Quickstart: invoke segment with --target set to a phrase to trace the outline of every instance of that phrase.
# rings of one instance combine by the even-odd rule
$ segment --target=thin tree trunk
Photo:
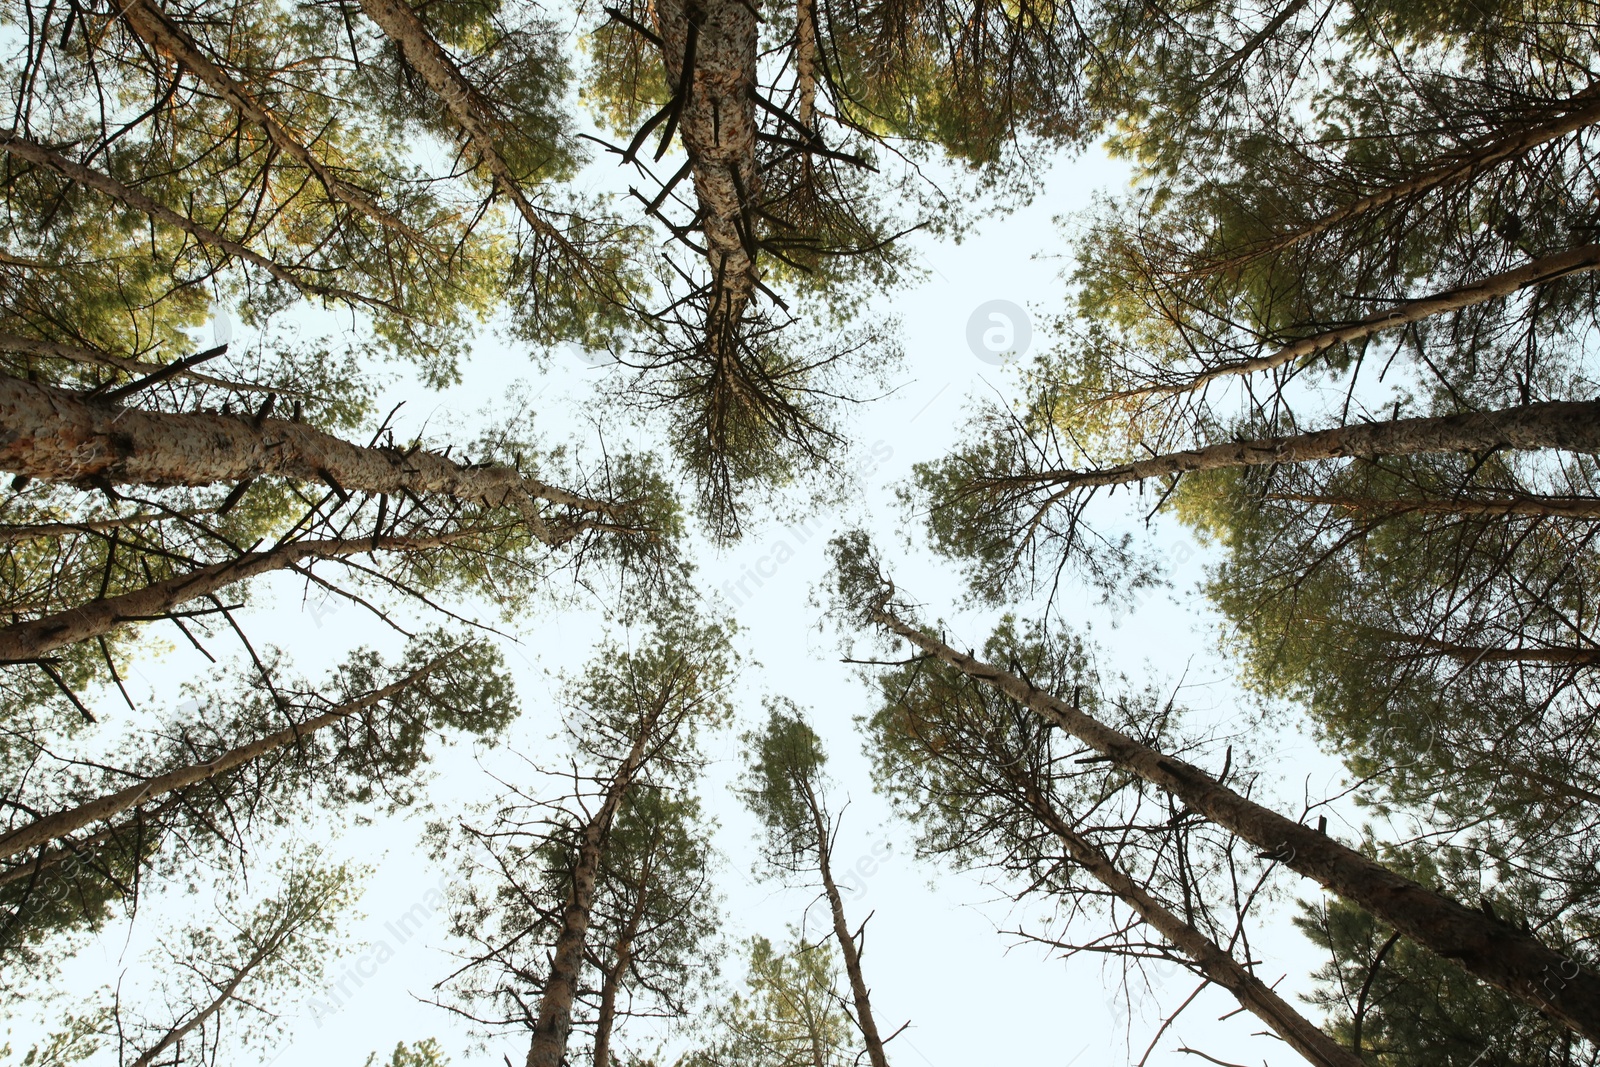
[[[970,677],[985,682],[1027,707],[1125,770],[1166,791],[1198,813],[1261,849],[1263,854],[1348,899],[1443,958],[1451,960],[1476,977],[1540,1009],[1590,1040],[1600,1040],[1600,977],[1521,930],[1410,880],[1309,826],[1297,823],[1236,793],[1196,767],[1155,750],[1085,714],[1074,704],[1039,690],[1013,674],[959,652],[886,611],[881,600],[868,611],[872,620]]]
[[[195,40],[151,0],[132,0],[120,8],[121,16],[135,34],[156,50],[178,61],[246,119],[260,126],[273,146],[311,172],[330,197],[351,206],[383,226],[395,231],[420,244],[426,242],[415,230],[379,207],[363,192],[337,176],[255,99],[245,87],[237,83],[202,51]]]
[[[1008,484],[1059,486],[1052,502],[1080,488],[1125,484],[1152,478],[1202,471],[1300,463],[1348,457],[1421,455],[1457,452],[1475,453],[1507,448],[1523,450],[1558,449],[1582,453],[1600,453],[1600,401],[1540,402],[1506,409],[1352,425],[1294,435],[1215,444],[1098,469],[1049,471],[991,479],[988,483],[999,487]]]
[[[445,547],[476,535],[478,531],[460,531],[455,533],[422,537],[387,536],[376,538],[296,540],[261,552],[247,552],[231,560],[205,566],[120,595],[97,599],[50,615],[0,628],[0,663],[31,663],[56,649],[108,633],[122,623],[162,619],[183,603],[214,593],[230,585],[270,571],[289,568],[305,559],[336,559],[376,551],[422,551]]]
[[[800,784],[813,817],[817,841],[819,869],[829,906],[836,939],[839,943],[854,1002],[856,1019],[872,1067],[888,1067],[882,1040],[871,1009],[868,988],[865,982],[859,952],[844,913],[841,896],[831,873],[831,842],[820,804],[807,781]]]
[[[238,482],[266,475],[330,483],[343,490],[387,494],[440,495],[491,506],[520,505],[531,522],[537,520],[533,499],[610,516],[618,507],[545,484],[506,465],[461,463],[431,451],[361,446],[292,420],[211,413],[165,413],[97,403],[71,391],[9,377],[0,377],[0,469],[47,481],[94,485],[197,486]],[[549,541],[553,535],[536,524],[540,538]]]
[[[652,850],[643,864],[634,905],[613,947],[613,965],[604,975],[600,993],[600,1002],[596,1020],[593,1051],[594,1055],[594,1067],[611,1067],[610,1042],[616,1016],[616,1003],[623,982],[632,963],[633,944],[644,918],[650,885],[650,876],[654,855]]]
[[[29,823],[0,837],[0,860],[63,838],[90,825],[113,818],[147,801],[180,791],[226,773],[369,708],[407,689],[439,666],[442,657],[388,685],[287,728],[233,748],[208,761],[193,764],[150,777],[145,781]]]
[[[714,359],[730,358],[738,327],[757,283],[754,209],[761,195],[761,175],[757,164],[755,106],[757,51],[757,17],[755,7],[744,0],[659,0],[652,5],[668,80],[676,95],[678,127],[691,164],[712,287],[707,329]]]
[[[172,371],[169,365],[153,363],[114,354],[90,347],[0,333],[0,349],[43,358],[54,358],[81,364],[100,366],[120,370],[132,376],[140,376],[163,372],[188,380],[241,392],[270,393],[283,397],[306,396],[299,392],[266,385],[233,382],[208,375],[192,369]]]
[[[1241,1006],[1255,1015],[1292,1048],[1317,1067],[1363,1067],[1363,1060],[1315,1026],[1219,945],[1164,906],[1092,844],[1079,835],[1042,795],[1026,783],[1021,783],[1034,814],[1063,843],[1071,859],[1137,913],[1143,921],[1193,961],[1206,978],[1232,993]]]
[[[817,45],[815,13],[815,0],[796,0],[796,75],[799,97],[798,122],[809,131],[814,131],[815,110]]]
[[[612,780],[600,809],[585,825],[555,947],[526,1063],[527,1067],[562,1067],[572,1026],[572,1011],[577,995],[594,901],[596,883],[607,836],[616,813],[646,757],[647,746],[668,697],[663,693],[642,718],[637,738]]]
[[[1211,274],[1235,268],[1292,246],[1392,202],[1468,178],[1480,171],[1600,121],[1600,86],[1577,94],[1565,101],[1565,114],[1544,123],[1521,126],[1512,134],[1482,145],[1465,155],[1436,167],[1416,177],[1395,183],[1336,209],[1314,222],[1266,241],[1226,260],[1213,264],[1190,274]]]
[[[1149,387],[1117,394],[1118,399],[1141,396],[1176,395],[1194,392],[1219,379],[1275,368],[1299,359],[1312,356],[1343,343],[1368,338],[1384,330],[1470,307],[1574,274],[1600,269],[1600,244],[1589,244],[1558,254],[1547,256],[1518,268],[1430,296],[1407,301],[1373,313],[1353,322],[1293,342],[1268,355],[1222,363],[1175,384]]]
[[[1414,513],[1496,517],[1513,515],[1586,519],[1600,519],[1600,497],[1561,497],[1530,494],[1508,494],[1493,498],[1461,496],[1433,498],[1386,498],[1328,494],[1268,493],[1262,497],[1267,500],[1306,503],[1333,507],[1359,514],[1399,514]]]
[[[591,282],[599,283],[588,261],[552,223],[531,202],[498,147],[494,128],[502,122],[493,103],[485,98],[459,68],[447,51],[435,40],[420,17],[406,0],[360,0],[361,9],[400,50],[405,60],[444,105],[503,194],[509,198],[538,238],[561,249],[569,258],[569,267],[590,275]]]
[[[275,939],[262,945],[243,963],[230,980],[219,989],[217,994],[207,1006],[180,1025],[167,1031],[159,1041],[133,1061],[132,1067],[151,1067],[162,1053],[219,1012],[233,997],[238,988],[252,972],[283,944],[283,939]]]
[[[1425,635],[1362,627],[1399,643],[1409,643],[1427,649],[1426,653],[1403,654],[1400,658],[1416,658],[1430,654],[1439,654],[1465,664],[1517,662],[1558,666],[1590,666],[1600,664],[1600,648],[1571,646],[1510,648],[1463,645]]]
[[[305,280],[296,273],[243,245],[157,202],[109,175],[93,170],[23,136],[14,130],[0,129],[0,148],[20,159],[55,172],[187,234],[203,244],[211,246],[263,269],[276,279],[302,292],[366,306],[383,308],[399,313],[399,309],[382,300],[337,287],[325,286]]]

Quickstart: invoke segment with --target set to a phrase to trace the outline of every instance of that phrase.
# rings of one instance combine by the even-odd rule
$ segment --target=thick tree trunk
[[[1398,182],[1346,204],[1310,224],[1268,240],[1224,261],[1206,266],[1203,273],[1210,274],[1232,269],[1292,246],[1392,202],[1466,179],[1482,170],[1523,154],[1541,145],[1600,122],[1600,87],[1585,90],[1564,102],[1563,115],[1543,123],[1520,126],[1511,134],[1484,144],[1469,152],[1412,178]]]
[[[871,1009],[869,991],[864,979],[860,956],[855,938],[850,931],[843,908],[841,895],[831,873],[831,842],[820,804],[807,781],[799,783],[813,817],[817,842],[819,869],[828,902],[836,940],[840,946],[855,1008],[855,1018],[862,1035],[871,1067],[888,1067],[882,1040]]]
[[[19,159],[50,170],[179,230],[199,241],[267,271],[270,275],[304,293],[399,312],[387,302],[342,288],[319,285],[241,244],[155,201],[111,176],[82,165],[11,130],[0,128],[0,148]]]
[[[1303,338],[1262,357],[1224,362],[1178,383],[1133,391],[1120,396],[1176,395],[1197,391],[1217,379],[1275,368],[1299,359],[1312,356],[1341,344],[1374,336],[1384,330],[1470,307],[1573,274],[1600,269],[1600,244],[1590,244],[1565,252],[1547,256],[1525,265],[1470,284],[1382,309],[1354,322]]]
[[[1060,487],[1053,500],[1081,488],[1125,484],[1146,479],[1202,471],[1300,463],[1336,458],[1485,452],[1502,448],[1525,450],[1554,449],[1593,454],[1600,453],[1600,401],[1540,402],[1507,409],[1353,425],[1295,435],[1216,444],[1093,470],[1056,470],[993,479],[995,485],[1019,484]]]
[[[678,125],[692,168],[712,285],[707,328],[714,357],[722,358],[733,341],[757,281],[754,208],[761,194],[761,176],[757,164],[755,106],[757,50],[757,19],[755,6],[743,0],[658,0],[652,5],[669,84],[678,96]]]
[[[1495,517],[1516,515],[1521,516],[1591,519],[1600,519],[1600,497],[1560,497],[1529,494],[1503,495],[1495,497],[1453,496],[1434,498],[1397,498],[1365,497],[1334,494],[1268,493],[1262,498],[1273,501],[1285,501],[1323,505],[1362,515],[1392,515],[1413,513]]]
[[[63,838],[92,824],[113,818],[149,800],[158,799],[226,773],[274,751],[295,744],[298,740],[365,710],[407,689],[439,666],[441,658],[384,687],[296,724],[225,752],[209,761],[193,764],[150,777],[143,782],[29,823],[0,837],[0,860]]]
[[[119,9],[125,21],[135,34],[157,51],[178,61],[247,120],[261,127],[274,147],[312,173],[331,198],[351,206],[385,227],[393,230],[420,244],[424,240],[412,228],[379,207],[363,192],[340,178],[252,96],[248,89],[236,82],[204,53],[192,37],[151,0],[132,0]]]
[[[987,683],[1027,707],[1123,769],[1164,790],[1206,818],[1261,849],[1264,854],[1360,906],[1406,936],[1482,980],[1543,1011],[1590,1040],[1600,1040],[1600,977],[1519,929],[1426,888],[1308,826],[1293,821],[1232,791],[1198,768],[1157,751],[1087,715],[1074,704],[1039,690],[1015,675],[957,651],[879,607],[871,607],[870,619],[972,678]]]
[[[145,820],[146,826],[142,827],[124,822],[107,826],[90,834],[63,843],[60,847],[43,850],[28,859],[0,872],[0,887],[37,878],[45,872],[70,863],[85,856],[85,849],[101,844],[122,834],[135,834],[148,827],[148,823],[178,806],[181,798],[169,795],[168,799],[141,813],[135,818]]]
[[[0,469],[47,481],[90,485],[199,486],[236,483],[265,475],[337,485],[341,490],[388,494],[440,495],[491,506],[520,505],[531,521],[538,519],[533,500],[612,516],[615,506],[547,485],[508,466],[463,464],[431,451],[359,446],[304,424],[284,419],[205,413],[162,413],[93,402],[76,393],[14,378],[0,378]],[[552,540],[551,532],[535,526],[542,539]]]
[[[572,1011],[577,996],[594,902],[596,883],[607,836],[616,813],[646,757],[646,751],[666,700],[657,700],[642,719],[637,738],[612,779],[601,807],[585,825],[554,951],[525,1067],[563,1067],[572,1024]]]
[[[266,572],[288,568],[308,559],[335,559],[375,551],[424,551],[444,547],[476,535],[472,530],[426,537],[387,537],[347,539],[310,539],[291,542],[264,551],[244,553],[235,559],[202,567],[124,594],[102,598],[46,616],[0,628],[0,663],[32,663],[51,651],[105,634],[123,623],[161,619],[186,602],[215,593],[228,586]]]
[[[1363,1067],[1362,1059],[1333,1040],[1292,1007],[1250,971],[1238,963],[1231,954],[1165,907],[1088,841],[1079,835],[1042,794],[1021,782],[1034,815],[1062,842],[1071,859],[1138,914],[1148,925],[1194,962],[1205,978],[1233,993],[1241,1006],[1252,1013],[1308,1061],[1318,1067]]]

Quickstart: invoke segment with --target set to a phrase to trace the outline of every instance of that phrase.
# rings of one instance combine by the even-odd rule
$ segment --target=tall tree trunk
[[[140,783],[37,820],[0,836],[0,860],[66,837],[90,825],[113,818],[148,800],[158,799],[226,773],[369,708],[401,692],[425,677],[444,661],[441,657],[388,685],[294,725],[229,750],[212,759],[156,775]]]
[[[1561,253],[1547,256],[1526,265],[1426,297],[1410,300],[1368,315],[1352,323],[1299,339],[1266,356],[1225,362],[1194,375],[1179,383],[1140,389],[1117,395],[1119,399],[1131,396],[1172,395],[1194,392],[1221,378],[1271,369],[1324,351],[1342,343],[1363,339],[1389,329],[1479,304],[1574,274],[1600,269],[1600,244],[1589,244]]]
[[[732,360],[740,322],[757,285],[755,207],[759,202],[762,178],[757,164],[755,108],[757,49],[757,18],[755,6],[743,0],[658,0],[652,5],[668,81],[676,96],[676,120],[691,165],[712,285],[707,324],[708,340],[714,361]]]
[[[817,842],[819,869],[830,910],[835,935],[840,947],[852,993],[857,1024],[861,1031],[871,1067],[888,1067],[883,1044],[870,1006],[869,991],[865,981],[856,941],[849,928],[843,908],[841,895],[831,873],[831,841],[820,803],[808,781],[798,782],[813,818]]]
[[[110,825],[85,836],[64,842],[59,847],[42,850],[33,857],[0,872],[0,887],[37,878],[45,872],[66,864],[84,855],[85,849],[115,838],[119,835],[139,833],[143,827],[123,822]],[[168,799],[140,813],[134,820],[150,821],[177,807],[182,798],[169,795]]]
[[[31,140],[16,131],[0,128],[0,147],[17,158],[50,170],[183,232],[202,244],[218,249],[266,271],[273,277],[304,293],[401,313],[401,309],[385,301],[338,287],[326,286],[308,281],[292,270],[156,201],[107,174],[94,170]]]
[[[161,619],[182,604],[260,574],[291,567],[306,559],[335,559],[375,551],[421,551],[442,548],[478,535],[477,531],[463,531],[424,537],[385,536],[376,538],[298,540],[259,552],[247,552],[234,559],[206,566],[126,593],[99,599],[42,617],[0,628],[0,663],[32,663],[53,650],[105,634],[123,623]]]
[[[437,42],[407,0],[360,0],[361,9],[400,50],[405,60],[444,105],[500,191],[511,200],[541,244],[560,249],[566,258],[565,267],[585,274],[596,291],[605,290],[588,259],[571,244],[566,235],[546,218],[528,197],[522,186],[522,177],[514,173],[499,148],[495,128],[504,124],[496,108],[470,81],[443,47]]]
[[[1420,646],[1425,652],[1398,653],[1395,658],[1410,659],[1443,656],[1468,665],[1478,663],[1525,663],[1555,666],[1587,666],[1600,665],[1600,648],[1567,646],[1510,648],[1464,645],[1426,635],[1362,626],[1363,630],[1380,635],[1395,642]]]
[[[1304,241],[1338,225],[1401,199],[1460,181],[1501,162],[1521,155],[1541,145],[1600,122],[1600,87],[1591,87],[1563,101],[1560,115],[1543,123],[1517,126],[1512,133],[1480,145],[1457,157],[1412,178],[1400,181],[1353,201],[1302,227],[1267,240],[1223,261],[1208,265],[1192,274],[1211,274],[1236,268]]]
[[[1495,517],[1516,515],[1521,516],[1591,519],[1600,519],[1600,497],[1563,497],[1532,494],[1502,494],[1492,497],[1456,495],[1435,498],[1387,497],[1369,497],[1340,494],[1266,493],[1262,499],[1314,504],[1337,508],[1356,514],[1389,515],[1414,513]]]
[[[651,705],[641,720],[638,736],[609,785],[601,807],[584,827],[548,975],[525,1067],[561,1067],[565,1057],[592,913],[597,879],[606,840],[613,819],[645,759],[649,742],[667,699],[665,694]]]
[[[194,39],[151,0],[131,0],[119,9],[122,17],[135,34],[157,51],[179,62],[247,120],[261,127],[274,148],[309,170],[331,198],[351,206],[383,226],[393,230],[420,244],[426,242],[415,230],[379,207],[363,192],[337,176],[330,167],[322,162],[243,86],[236,82],[203,52]]]
[[[1250,1011],[1309,1062],[1320,1067],[1363,1067],[1362,1058],[1341,1046],[1302,1015],[1250,971],[1238,963],[1230,953],[1164,906],[1073,828],[1031,784],[1018,782],[1035,816],[1063,843],[1071,859],[1138,914],[1147,924],[1192,960],[1207,979],[1233,993],[1241,1006]]]
[[[618,507],[554,487],[500,464],[471,465],[431,451],[359,446],[305,424],[283,419],[209,413],[163,413],[94,402],[77,393],[11,377],[0,377],[0,469],[47,481],[89,485],[199,486],[237,483],[264,475],[330,483],[343,490],[388,494],[435,494],[491,506],[518,505],[536,522],[535,499],[611,517]],[[540,529],[543,540],[553,536]]]
[[[0,350],[44,358],[54,358],[76,363],[118,369],[136,377],[159,372],[180,378],[240,392],[268,393],[292,397],[306,395],[292,390],[281,390],[269,385],[233,382],[205,374],[188,367],[177,369],[170,364],[153,363],[114,354],[80,344],[70,344],[0,332]]]
[[[1236,793],[1196,767],[1155,750],[1083,713],[1076,705],[1042,691],[1009,672],[962,653],[899,619],[879,602],[868,609],[871,619],[929,654],[1018,701],[1125,770],[1166,791],[1209,820],[1253,844],[1267,856],[1348,899],[1439,956],[1454,961],[1472,975],[1541,1010],[1590,1040],[1600,1040],[1600,977],[1521,930],[1404,877],[1313,828],[1295,822]]]
[[[633,907],[613,946],[613,964],[605,973],[602,983],[594,1037],[594,1067],[611,1067],[610,1043],[616,1016],[616,1005],[622,984],[632,963],[633,946],[644,917],[649,897],[651,871],[654,855],[653,850],[647,857],[642,867]]]
[[[1031,485],[1059,487],[1051,502],[1081,488],[1125,484],[1147,479],[1193,472],[1308,462],[1349,457],[1421,455],[1459,452],[1474,453],[1506,448],[1525,450],[1558,449],[1582,453],[1600,453],[1600,401],[1560,401],[1535,403],[1506,409],[1352,425],[1300,434],[1235,442],[1226,442],[1151,457],[1095,470],[1051,470],[984,480],[992,486]]]

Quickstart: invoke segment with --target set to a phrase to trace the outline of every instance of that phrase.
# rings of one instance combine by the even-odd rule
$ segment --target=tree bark
[[[407,689],[439,666],[440,658],[388,685],[287,728],[233,748],[208,761],[193,764],[150,777],[143,782],[34,821],[0,837],[0,860],[63,838],[94,823],[108,820],[152,799],[160,798],[226,773],[369,708]]]
[[[831,842],[820,804],[808,782],[802,780],[799,784],[813,817],[817,842],[819,869],[830,910],[836,940],[839,944],[851,987],[857,1025],[861,1032],[871,1067],[888,1067],[885,1051],[871,1008],[868,988],[865,982],[858,948],[848,926],[839,891],[831,873]]]
[[[1401,514],[1414,513],[1496,517],[1512,515],[1586,519],[1600,519],[1600,497],[1562,497],[1527,494],[1508,494],[1495,497],[1454,496],[1434,498],[1386,498],[1328,494],[1266,493],[1263,499],[1314,504],[1338,508],[1357,514]]]
[[[1397,658],[1418,658],[1432,654],[1445,656],[1465,664],[1517,662],[1561,666],[1590,666],[1600,664],[1600,648],[1567,646],[1510,648],[1464,645],[1426,635],[1364,626],[1362,629],[1379,635],[1395,642],[1416,645],[1429,651],[1420,653],[1404,654]]]
[[[550,486],[504,465],[471,465],[431,451],[359,446],[304,424],[284,419],[210,413],[163,413],[94,402],[80,394],[16,378],[0,377],[0,469],[47,481],[89,485],[203,486],[273,475],[301,481],[331,482],[343,490],[388,494],[440,495],[489,506],[520,505],[531,522],[538,519],[533,500],[614,516],[616,506]],[[541,538],[550,542],[554,534],[535,525]]]
[[[102,598],[46,616],[0,628],[0,663],[32,663],[51,651],[108,633],[122,623],[160,619],[184,603],[214,593],[228,586],[266,572],[288,568],[306,559],[335,559],[375,551],[422,551],[441,548],[476,535],[476,531],[421,537],[388,536],[376,538],[298,540],[258,552],[247,552],[231,560],[206,566],[123,594]]]
[[[397,312],[401,311],[385,301],[338,287],[326,286],[305,280],[293,271],[241,244],[161,204],[110,176],[80,164],[11,130],[0,128],[0,148],[20,159],[55,172],[187,234],[201,243],[218,249],[264,270],[273,277],[304,293]]]
[[[1355,903],[1437,955],[1453,961],[1474,976],[1539,1009],[1590,1040],[1600,1040],[1600,977],[1519,929],[1422,886],[1308,826],[1293,821],[1232,791],[1197,767],[1157,751],[1087,715],[1075,705],[1040,690],[1015,675],[958,651],[902,621],[884,607],[886,598],[868,609],[871,620],[972,678],[988,684],[1027,707],[1123,769],[1164,790],[1206,818],[1261,849],[1264,854]]]
[[[252,96],[246,88],[236,82],[204,53],[190,34],[175,22],[151,0],[132,0],[120,8],[121,16],[135,34],[156,50],[178,61],[247,120],[261,127],[273,146],[312,173],[330,197],[351,206],[386,228],[393,230],[420,244],[425,242],[415,230],[379,207],[363,192],[340,178]]]
[[[1317,1067],[1363,1067],[1363,1060],[1315,1026],[1219,945],[1165,907],[1086,839],[1079,835],[1042,794],[1020,782],[1034,815],[1064,844],[1070,858],[1138,914],[1142,920],[1195,963],[1205,978],[1231,992],[1242,1007],[1254,1014],[1292,1048]]]
[[[1047,471],[992,479],[991,485],[1028,484],[1059,487],[1051,502],[1080,488],[1125,484],[1146,479],[1202,471],[1309,462],[1361,456],[1397,456],[1462,452],[1473,453],[1505,448],[1524,450],[1557,449],[1589,454],[1600,453],[1600,401],[1560,401],[1535,403],[1508,409],[1350,425],[1300,434],[1210,445],[1097,469]]]
[[[652,6],[669,85],[677,96],[678,125],[692,168],[712,287],[707,329],[714,358],[731,358],[736,332],[757,283],[754,206],[760,201],[761,175],[757,164],[755,106],[757,51],[757,19],[755,7],[744,0],[658,0]]]
[[[1176,384],[1150,387],[1118,394],[1118,398],[1185,394],[1199,390],[1217,379],[1275,368],[1301,358],[1310,357],[1340,344],[1370,337],[1387,329],[1470,307],[1574,274],[1600,269],[1600,244],[1589,244],[1558,254],[1547,256],[1518,268],[1430,296],[1404,302],[1363,317],[1355,322],[1302,338],[1261,357],[1224,362]]]
[[[571,1030],[573,1006],[576,1000],[594,902],[596,883],[605,844],[613,819],[646,758],[647,747],[667,700],[665,694],[649,706],[641,721],[637,738],[613,777],[601,807],[585,825],[548,976],[526,1062],[526,1067],[562,1067]]]
[[[1479,146],[1462,157],[1443,164],[1415,177],[1395,183],[1334,210],[1313,223],[1271,239],[1227,260],[1205,267],[1203,273],[1209,274],[1239,267],[1313,237],[1333,227],[1398,200],[1465,179],[1482,170],[1600,121],[1600,86],[1577,94],[1565,101],[1566,113],[1545,123],[1521,126],[1510,135]]]
[[[616,1015],[616,1003],[622,984],[632,963],[632,948],[645,914],[650,886],[650,876],[653,858],[653,851],[646,859],[642,867],[634,905],[613,947],[613,965],[605,973],[602,985],[594,1039],[594,1067],[611,1067],[610,1042]]]

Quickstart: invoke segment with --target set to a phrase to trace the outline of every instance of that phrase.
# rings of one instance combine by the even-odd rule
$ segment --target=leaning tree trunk
[[[870,1004],[869,991],[864,979],[859,950],[847,922],[840,893],[831,873],[831,842],[820,804],[808,782],[800,781],[800,786],[813,818],[817,842],[819,869],[829,906],[836,939],[839,943],[854,1001],[856,1021],[861,1032],[871,1067],[887,1067],[886,1055]]]
[[[201,486],[222,483],[236,484],[265,475],[327,483],[347,492],[434,494],[491,506],[518,505],[535,521],[533,500],[609,515],[618,510],[612,505],[545,484],[503,464],[471,465],[430,451],[360,446],[298,422],[278,418],[208,413],[165,413],[118,407],[50,386],[7,377],[0,379],[0,469],[48,481],[90,485]]]
[[[1438,497],[1374,497],[1333,494],[1275,492],[1263,494],[1265,500],[1314,504],[1345,511],[1355,515],[1374,515],[1435,514],[1480,517],[1528,516],[1592,520],[1600,518],[1600,497],[1570,496],[1549,496],[1536,494],[1508,493],[1486,496],[1452,494]]]
[[[1385,330],[1474,306],[1574,274],[1600,269],[1600,244],[1589,244],[1562,253],[1546,256],[1526,265],[1425,297],[1409,300],[1372,313],[1352,323],[1325,330],[1295,341],[1261,357],[1223,362],[1175,384],[1133,390],[1118,397],[1182,394],[1197,391],[1214,381],[1231,376],[1248,374],[1278,367],[1298,359],[1310,357],[1341,344],[1371,337]]]
[[[149,778],[140,783],[37,820],[0,836],[0,860],[63,838],[90,825],[113,818],[149,800],[158,799],[220,776],[275,751],[297,743],[303,738],[365,710],[401,692],[429,674],[444,661],[441,657],[392,683],[355,700],[334,707],[303,722],[233,748],[212,759],[182,767]]]
[[[1223,261],[1207,265],[1201,273],[1209,274],[1234,269],[1313,237],[1333,227],[1399,200],[1464,180],[1503,161],[1520,156],[1541,145],[1600,122],[1600,85],[1585,90],[1564,101],[1565,113],[1544,123],[1520,126],[1511,134],[1478,146],[1469,152],[1414,177],[1397,182],[1335,209],[1314,222],[1267,240]]]
[[[1255,1015],[1292,1048],[1317,1067],[1363,1067],[1363,1060],[1313,1024],[1219,945],[1164,906],[1085,838],[1081,837],[1042,794],[1020,782],[1034,815],[1061,841],[1071,859],[1139,915],[1141,919],[1190,959],[1205,978],[1233,994],[1241,1006]]]
[[[540,1002],[526,1067],[561,1067],[564,1063],[595,897],[596,883],[607,836],[616,813],[647,756],[647,746],[666,701],[656,700],[642,718],[637,738],[612,779],[601,807],[584,827],[546,985]]]
[[[1506,409],[1352,425],[1294,435],[1215,444],[1097,469],[1044,471],[982,480],[987,486],[1030,485],[1055,488],[1054,500],[1082,488],[1126,484],[1146,479],[1195,472],[1309,462],[1352,457],[1420,455],[1460,452],[1477,453],[1506,448],[1523,450],[1558,449],[1583,453],[1600,453],[1600,401],[1559,401],[1535,403]]]
[[[988,684],[1027,707],[1123,769],[1164,790],[1206,818],[1261,849],[1264,854],[1356,904],[1421,945],[1487,983],[1543,1011],[1591,1041],[1600,1041],[1600,977],[1518,928],[1412,881],[1311,827],[1293,821],[1238,794],[1195,766],[1161,753],[1083,713],[1077,705],[1040,690],[1018,676],[960,652],[901,620],[885,608],[886,598],[868,608],[870,619],[968,676]]]
[[[124,623],[162,619],[185,602],[210,595],[237,582],[271,571],[290,568],[305,560],[344,558],[374,551],[424,551],[448,546],[479,534],[471,530],[423,537],[389,536],[352,539],[309,539],[289,542],[264,551],[243,553],[236,558],[153,583],[127,593],[98,599],[49,615],[0,628],[0,663],[34,663],[50,651],[106,634]]]

